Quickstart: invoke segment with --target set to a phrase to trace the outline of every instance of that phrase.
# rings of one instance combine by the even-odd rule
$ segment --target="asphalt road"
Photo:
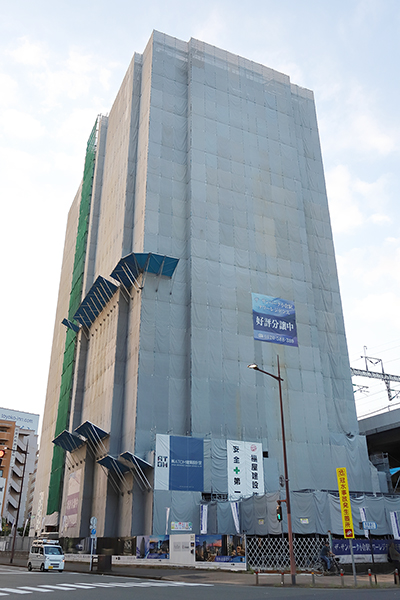
[[[299,598],[303,600],[313,599],[330,600],[391,600],[399,597],[399,589],[319,589],[282,587],[268,587],[249,585],[229,585],[216,583],[165,581],[158,580],[67,571],[62,573],[54,572],[45,573],[29,572],[24,567],[0,565],[0,598],[8,596],[12,599],[23,595],[32,600],[43,599],[43,594],[50,594],[49,599],[53,598],[59,600],[67,599],[72,592],[78,600],[116,600],[131,600],[135,598],[142,600],[212,600],[256,600],[291,599]]]

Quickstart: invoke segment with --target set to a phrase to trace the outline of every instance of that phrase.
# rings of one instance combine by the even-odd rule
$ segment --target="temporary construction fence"
[[[248,569],[272,570],[289,570],[290,566],[289,545],[287,537],[279,537],[275,536],[271,537],[246,536],[246,560]],[[296,568],[302,570],[309,570],[315,563],[319,556],[321,548],[329,539],[323,536],[313,537],[293,536],[293,543]]]

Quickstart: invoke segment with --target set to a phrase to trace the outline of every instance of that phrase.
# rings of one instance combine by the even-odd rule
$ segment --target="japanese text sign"
[[[354,530],[352,518],[350,498],[349,490],[348,485],[346,468],[342,467],[336,469],[341,510],[344,534],[344,538],[348,539],[350,538],[354,538]]]
[[[264,474],[262,444],[257,442],[250,442],[227,440],[227,456],[228,478],[228,497],[230,501],[234,501],[243,497],[249,497],[255,494],[264,494]]]
[[[296,322],[295,317],[295,307],[293,303],[279,298],[252,293],[253,324],[254,336],[254,340],[264,341],[298,347]]]

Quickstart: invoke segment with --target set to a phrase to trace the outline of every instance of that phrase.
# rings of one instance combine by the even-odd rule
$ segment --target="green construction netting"
[[[96,149],[97,119],[88,140],[85,161],[75,251],[74,263],[68,314],[68,317],[71,321],[81,302],[88,230]],[[68,427],[70,404],[74,370],[77,334],[68,328],[66,336],[58,409],[55,433],[55,438]],[[51,514],[60,509],[65,458],[65,451],[58,446],[54,446],[53,451],[47,508],[47,514]]]

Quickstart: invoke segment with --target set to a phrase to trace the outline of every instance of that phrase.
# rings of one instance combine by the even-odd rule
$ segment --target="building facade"
[[[36,469],[35,463],[38,444],[38,433],[39,415],[17,411],[10,409],[0,408],[0,448],[4,453],[0,463],[0,513],[2,518],[7,524],[12,525],[18,520],[17,527],[23,527],[28,516],[26,510],[29,491],[29,482]]]
[[[279,404],[277,382],[247,368],[251,362],[276,375],[279,356],[283,387],[290,484],[292,490],[337,490],[335,467],[347,467],[351,491],[372,492],[381,491],[357,423],[313,94],[291,83],[288,76],[193,39],[186,43],[154,31],[144,52],[134,56],[108,117],[99,117],[89,138],[83,178],[68,218],[34,503],[36,531],[55,529],[69,537],[88,536],[90,517],[96,516],[98,537],[173,532],[176,523],[189,523],[192,531],[200,532],[199,505],[278,492],[283,468]],[[261,341],[253,335],[252,294],[283,299],[296,307],[297,346]],[[232,479],[242,489],[230,491],[231,453],[235,447],[257,465],[257,480]]]

